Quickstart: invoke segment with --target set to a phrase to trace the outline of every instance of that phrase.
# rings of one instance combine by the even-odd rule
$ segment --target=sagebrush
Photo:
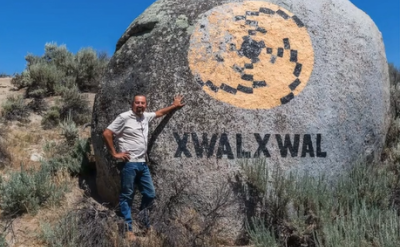
[[[42,204],[48,203],[56,205],[62,197],[65,191],[65,187],[62,187],[55,184],[52,178],[50,171],[47,167],[43,167],[37,171],[32,169],[28,170],[21,169],[21,171],[16,172],[12,172],[7,180],[1,179],[0,182],[0,192],[1,196],[0,201],[0,206],[5,216],[14,216],[26,213],[35,214]]]
[[[2,104],[2,116],[5,120],[12,121],[14,120],[22,122],[29,122],[29,110],[22,96],[9,96],[6,101]]]
[[[44,49],[44,53],[41,57],[29,53],[25,58],[27,64],[26,69],[21,73],[15,75],[11,82],[18,89],[27,87],[26,96],[34,98],[42,98],[51,95],[60,95],[63,89],[76,84],[81,91],[97,92],[100,79],[104,72],[109,60],[108,56],[104,53],[98,53],[91,48],[83,48],[75,54],[71,53],[64,44],[59,46],[55,43],[46,43]]]
[[[11,155],[7,147],[7,131],[4,126],[1,128],[0,129],[0,169],[4,168],[11,160]]]
[[[247,166],[254,166],[254,169],[265,170],[260,174],[265,174],[268,179],[262,180],[265,184],[255,186],[254,181],[249,178],[255,175],[247,169],[243,169],[243,178],[248,200],[252,200],[256,204],[252,212],[248,213],[247,229],[253,243],[257,246],[313,246],[318,247],[351,246],[396,246],[400,240],[400,219],[393,205],[393,191],[399,187],[398,176],[398,168],[394,171],[392,166],[384,166],[377,164],[358,163],[335,182],[329,181],[322,175],[318,177],[309,176],[305,174],[300,175],[277,172],[279,168],[260,162],[249,162]]]

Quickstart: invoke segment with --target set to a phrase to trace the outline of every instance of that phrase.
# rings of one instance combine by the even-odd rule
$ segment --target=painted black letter
[[[294,137],[294,141],[293,146],[290,139],[290,134],[286,134],[285,137],[284,143],[282,143],[282,139],[281,135],[277,134],[276,133],[276,137],[279,148],[280,149],[281,157],[287,157],[288,151],[289,150],[291,154],[291,157],[297,157],[299,148],[300,135],[299,134],[295,134]]]
[[[321,157],[323,158],[327,157],[327,153],[326,152],[322,152],[321,149],[322,134],[317,134],[317,157]]]
[[[174,156],[176,158],[180,158],[183,151],[186,157],[191,158],[192,156],[186,146],[187,144],[188,137],[188,133],[184,133],[184,135],[182,139],[180,139],[180,137],[178,133],[173,133],[173,134],[178,145],[177,151],[176,152]]]
[[[217,158],[220,159],[221,159],[224,154],[226,154],[229,160],[230,159],[234,159],[233,153],[231,147],[229,143],[227,134],[226,133],[222,133],[221,136],[217,153]]]
[[[306,154],[309,153],[310,155],[310,157],[315,157],[314,150],[310,134],[305,134],[303,138],[302,154],[301,157],[306,157]]]
[[[256,133],[254,135],[259,146],[257,150],[254,154],[254,158],[258,158],[259,157],[261,152],[263,152],[264,156],[267,157],[271,157],[266,146],[269,140],[270,136],[270,134],[266,134],[262,140],[260,134]]]
[[[246,151],[243,151],[242,148],[242,135],[240,134],[236,134],[236,140],[237,154],[237,158],[250,158],[251,156],[250,152]]]
[[[213,134],[211,140],[209,144],[208,141],[207,133],[203,133],[202,138],[202,143],[199,142],[198,137],[196,133],[191,133],[193,142],[194,144],[195,151],[198,158],[202,158],[203,156],[203,151],[204,149],[207,153],[207,158],[209,158],[213,155],[215,146],[217,139],[217,134]]]

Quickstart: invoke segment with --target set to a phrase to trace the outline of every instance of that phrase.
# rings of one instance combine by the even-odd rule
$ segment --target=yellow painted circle
[[[196,80],[207,94],[216,99],[241,108],[250,109],[270,109],[277,106],[288,103],[304,89],[311,75],[314,63],[314,54],[312,44],[305,25],[298,17],[281,7],[267,2],[257,1],[247,1],[242,3],[230,3],[219,6],[207,12],[197,24],[190,40],[190,47],[188,53],[189,66]]]

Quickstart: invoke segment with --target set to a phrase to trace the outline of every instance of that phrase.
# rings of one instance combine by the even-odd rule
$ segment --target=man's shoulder
[[[144,112],[143,114],[145,118],[149,119],[153,119],[156,115],[156,113],[154,112]]]
[[[120,117],[124,119],[130,118],[131,114],[132,116],[132,112],[130,109],[129,111],[123,112],[119,114],[119,118]]]

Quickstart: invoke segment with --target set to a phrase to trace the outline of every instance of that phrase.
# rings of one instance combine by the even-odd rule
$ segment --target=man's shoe
[[[136,239],[136,237],[132,231],[128,231],[126,234],[126,239],[131,242],[135,241]]]

